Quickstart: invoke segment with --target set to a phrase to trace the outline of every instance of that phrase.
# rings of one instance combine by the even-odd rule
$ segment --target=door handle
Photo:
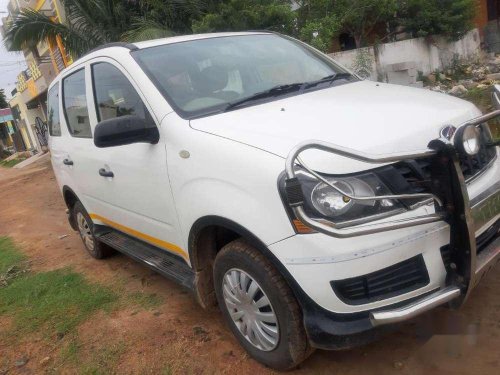
[[[102,168],[100,169],[99,170],[99,175],[105,177],[112,177],[110,178],[114,177],[114,173],[111,171],[107,171],[106,169]]]
[[[70,166],[74,165],[73,161],[67,158],[63,160],[63,164]]]

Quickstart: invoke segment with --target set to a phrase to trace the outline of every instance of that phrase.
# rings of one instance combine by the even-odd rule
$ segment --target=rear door
[[[187,259],[187,252],[180,248],[181,237],[167,170],[165,141],[161,138],[157,144],[140,143],[106,148],[98,148],[92,143],[91,151],[87,156],[85,175],[85,195],[92,208],[91,216],[94,221],[98,221]],[[132,78],[130,74],[117,62],[108,58],[99,58],[90,62],[88,68],[88,85],[91,130],[94,130],[98,122],[109,119],[126,115],[136,115],[158,126],[159,123],[136,82]],[[100,176],[100,169],[113,173],[113,177]]]
[[[69,134],[61,128],[60,113],[60,83],[56,82],[50,89],[48,92],[47,101],[47,121],[49,136],[49,146],[51,153],[51,161],[56,178],[60,187],[67,186],[72,184],[72,171],[67,158],[68,152],[67,147],[68,145],[66,141]]]
[[[74,190],[80,200],[88,212],[91,212],[94,208],[91,201],[86,198],[86,190],[90,182],[88,177],[90,169],[90,158],[92,157],[93,139],[90,124],[86,83],[87,66],[83,64],[74,68],[63,77],[60,82],[61,87],[60,91],[61,99],[61,113],[60,117],[62,132],[67,135],[64,138],[64,147],[65,151],[63,160],[64,168],[70,175],[73,182],[69,187]]]

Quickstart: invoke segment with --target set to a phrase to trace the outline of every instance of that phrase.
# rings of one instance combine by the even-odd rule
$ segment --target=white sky
[[[5,95],[9,98],[11,92],[15,87],[16,78],[20,71],[26,69],[24,57],[21,52],[15,53],[6,51],[3,40],[0,40],[0,88],[5,89]],[[9,0],[0,0],[0,19],[7,16],[7,14],[1,12],[7,12],[7,7]]]

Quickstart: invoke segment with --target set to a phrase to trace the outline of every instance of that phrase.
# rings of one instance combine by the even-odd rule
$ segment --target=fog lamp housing
[[[466,154],[470,156],[476,155],[480,151],[480,146],[481,138],[479,129],[474,125],[467,125],[458,129],[455,135],[455,145],[459,151]]]

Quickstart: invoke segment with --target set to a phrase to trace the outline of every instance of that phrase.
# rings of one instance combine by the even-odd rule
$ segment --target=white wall
[[[431,73],[437,70],[441,71],[449,67],[455,53],[461,58],[467,59],[475,57],[480,49],[480,38],[478,30],[474,29],[459,41],[451,42],[442,37],[434,37],[432,42],[428,42],[425,38],[418,38],[378,45],[377,48],[371,47],[367,47],[373,57],[372,72],[370,79],[376,80],[378,75],[384,77],[388,70],[388,66],[393,64],[411,62],[415,63],[417,70],[421,71],[426,75]],[[328,54],[336,61],[350,69],[354,66],[358,50],[352,50]]]

